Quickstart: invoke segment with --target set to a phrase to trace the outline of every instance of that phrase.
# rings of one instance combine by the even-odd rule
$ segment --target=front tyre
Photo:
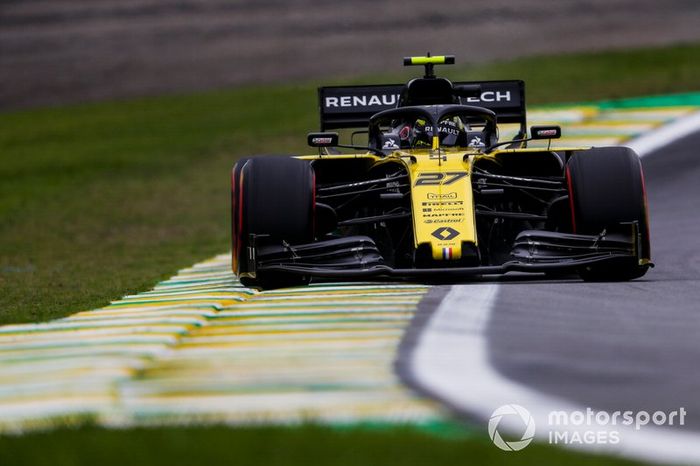
[[[626,281],[643,276],[649,270],[650,250],[648,214],[643,172],[640,160],[634,151],[625,147],[605,147],[592,149],[575,153],[567,163],[566,170],[571,212],[572,229],[574,233],[595,235],[606,229],[622,223],[637,222],[639,233],[641,237],[639,257],[619,259],[585,267],[578,272],[585,281]]]
[[[249,257],[250,235],[264,235],[264,241],[286,242],[290,244],[303,244],[313,241],[315,200],[315,178],[313,170],[309,162],[285,156],[262,156],[253,158],[243,159],[234,166],[232,174],[232,234],[233,270],[243,285],[251,287],[274,288],[305,285],[309,283],[309,277],[281,272],[263,272],[252,270],[249,266]]]

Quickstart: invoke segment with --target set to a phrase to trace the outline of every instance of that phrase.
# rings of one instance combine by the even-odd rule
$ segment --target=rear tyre
[[[248,259],[250,235],[267,235],[266,240],[299,244],[307,243],[313,241],[315,200],[315,179],[312,167],[308,162],[283,155],[243,159],[234,166],[232,177],[232,212],[233,268],[243,285],[251,287],[274,288],[305,285],[310,281],[308,277],[281,272],[254,272],[248,268]]]
[[[575,233],[595,235],[622,222],[637,222],[641,239],[640,258],[649,260],[650,256],[649,229],[647,207],[642,167],[638,155],[632,150],[625,147],[609,147],[592,149],[575,153],[566,165],[566,175],[570,199],[572,229]],[[603,264],[587,266],[579,271],[579,275],[586,281],[625,281],[641,277],[647,272],[649,265],[640,265],[637,257],[613,262],[607,261]]]

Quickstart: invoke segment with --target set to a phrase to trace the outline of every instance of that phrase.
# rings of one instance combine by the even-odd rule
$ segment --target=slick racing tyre
[[[566,176],[570,201],[572,229],[574,233],[596,235],[609,228],[622,223],[637,222],[641,241],[640,258],[649,260],[650,256],[649,229],[647,206],[642,167],[638,155],[632,150],[625,147],[605,147],[592,149],[575,153],[566,165]],[[637,257],[585,267],[578,272],[585,281],[625,281],[641,277],[647,272],[649,265],[640,263]]]
[[[253,271],[249,266],[249,249],[250,235],[264,235],[264,241],[285,242],[292,244],[303,244],[313,241],[315,200],[315,179],[313,169],[308,162],[286,156],[262,156],[240,160],[234,167],[232,174],[232,233],[233,269],[244,286],[267,288],[276,288],[308,284],[309,279],[303,276],[280,272],[267,272]]]

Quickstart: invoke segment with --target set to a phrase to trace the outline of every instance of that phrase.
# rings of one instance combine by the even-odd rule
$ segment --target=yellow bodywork
[[[308,160],[323,158],[370,158],[377,164],[400,161],[406,166],[410,177],[412,214],[414,235],[414,248],[424,244],[429,244],[434,260],[459,260],[462,256],[462,242],[477,244],[477,240],[470,172],[472,158],[481,155],[481,152],[462,149],[443,150],[436,142],[436,149],[397,151],[385,157],[381,157],[371,154],[352,154],[299,157]]]
[[[511,152],[541,152],[543,149],[528,149],[522,148],[497,150],[486,154],[478,149],[464,148],[441,148],[438,142],[432,141],[436,148],[406,151],[398,150],[389,155],[382,157],[370,153],[358,154],[316,155],[298,157],[306,160],[323,159],[364,158],[372,160],[373,165],[399,161],[406,166],[410,177],[412,214],[415,249],[424,244],[430,244],[433,260],[459,260],[463,254],[462,245],[467,244],[478,245],[475,217],[475,210],[471,180],[471,172],[474,161],[483,158],[493,158],[498,160],[500,154]],[[579,150],[584,148],[578,147],[563,147],[556,150]]]
[[[431,245],[433,260],[459,260],[462,255],[462,241],[477,245],[477,240],[471,182],[471,156],[465,156],[465,151],[453,152],[439,150],[412,152],[417,162],[409,164],[409,172],[411,183],[411,197],[415,247],[425,244]]]

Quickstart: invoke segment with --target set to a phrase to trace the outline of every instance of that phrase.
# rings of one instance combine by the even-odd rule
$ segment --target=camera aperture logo
[[[529,411],[520,405],[514,404],[509,404],[497,408],[492,414],[488,424],[488,430],[490,438],[495,445],[502,450],[507,451],[518,451],[527,447],[531,442],[534,437],[536,428],[534,420]],[[507,422],[512,426],[514,422],[516,423],[521,422],[523,427],[523,432],[520,440],[506,441],[498,428]]]
[[[611,412],[596,410],[589,407],[584,410],[566,411],[550,411],[546,419],[539,418],[542,439],[547,438],[550,444],[581,445],[617,444],[621,443],[623,432],[632,434],[648,425],[659,426],[684,426],[687,412],[684,407],[669,412],[661,411],[650,412],[646,411],[615,411]],[[518,451],[527,447],[532,441],[535,435],[535,421],[528,409],[516,404],[507,404],[496,409],[490,417],[488,425],[488,433],[495,446],[504,451]],[[504,431],[511,436],[521,436],[517,440],[504,439]]]

